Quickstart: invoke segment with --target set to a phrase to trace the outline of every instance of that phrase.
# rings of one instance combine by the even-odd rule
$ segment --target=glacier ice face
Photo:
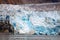
[[[35,34],[36,33],[37,35],[41,34],[39,35],[43,34],[52,35],[58,35],[56,34],[60,33],[60,11],[55,11],[57,10],[51,11],[34,11],[34,9],[32,10],[29,9],[31,8],[27,7],[25,8],[21,6],[20,8],[18,5],[17,5],[13,7],[13,5],[9,5],[8,7],[6,6],[2,8],[0,8],[3,14],[4,13],[8,13],[6,14],[11,13],[9,14],[14,13],[14,15],[12,16],[10,16],[10,22],[13,26],[15,31],[16,30],[18,32],[20,33],[18,34]],[[0,18],[1,20],[1,15]],[[3,8],[4,8],[4,9],[3,10]],[[6,10],[5,11],[5,9],[6,9]],[[27,9],[28,9],[28,10],[27,11]]]
[[[59,29],[60,29],[60,25],[59,25],[60,23],[58,23],[58,19],[60,21],[60,15],[58,14],[58,11],[48,11],[48,12],[45,12],[43,11],[43,12],[39,12],[39,11],[26,11],[26,10],[17,11],[16,14],[13,17],[13,18],[12,18],[13,20],[11,20],[12,22],[10,22],[14,24],[14,22],[15,22],[16,25],[16,30],[21,34],[21,33],[24,34],[25,33],[25,34],[30,34],[31,31],[34,30],[34,33],[33,34],[36,33],[38,36],[39,34],[47,34],[47,35],[57,35],[58,33],[60,33],[60,30]],[[15,21],[13,22],[13,21]],[[19,13],[18,12],[19,12]],[[15,18],[14,18],[15,17]],[[14,25],[13,26],[14,26]],[[57,27],[58,26],[58,27]]]

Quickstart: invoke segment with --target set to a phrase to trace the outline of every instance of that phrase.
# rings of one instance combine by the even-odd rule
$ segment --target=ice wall
[[[31,10],[31,11],[29,7],[25,7],[26,8],[22,7],[22,5],[20,6],[19,5],[16,5],[16,6],[14,5],[14,8],[13,5],[9,5],[8,7],[5,6],[5,7],[1,8],[0,9],[3,9],[3,12],[2,13],[9,13],[11,14],[14,13],[14,15],[10,16],[10,22],[13,26],[15,31],[17,31],[19,34],[37,34],[37,35],[42,35],[43,34],[43,35],[58,35],[60,33],[60,11],[56,11],[55,9],[54,11],[34,11],[34,9]],[[3,8],[4,8],[4,9]],[[27,10],[28,9],[28,10]],[[0,12],[1,12],[1,11]]]
[[[32,34],[36,33],[37,35],[41,34],[54,35],[58,35],[56,34],[60,33],[60,15],[59,11],[47,11],[49,12],[43,11],[44,12],[36,11],[27,11],[23,9],[24,10],[19,9],[21,10],[18,10],[14,16],[12,17],[14,18],[10,17],[14,20],[12,21],[14,25],[15,23],[16,25],[16,30],[21,34],[30,34],[32,31]]]

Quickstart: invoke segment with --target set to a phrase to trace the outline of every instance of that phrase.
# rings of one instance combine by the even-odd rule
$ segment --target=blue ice
[[[36,11],[38,12],[33,11],[31,12],[23,10],[19,11],[21,10],[19,10],[15,13],[19,15],[12,16],[16,18],[11,18],[14,20],[10,20],[13,25],[13,26],[20,28],[18,32],[22,33],[20,32],[25,33],[30,34],[31,30],[35,30],[34,31],[33,35],[35,33],[38,35],[42,34],[45,35],[45,34],[48,35],[58,35],[56,34],[60,33],[60,24],[59,26],[60,23],[57,22],[58,19],[60,22],[60,17],[57,12],[58,11],[54,11],[44,12],[40,12]],[[16,13],[18,12],[19,12],[21,13]],[[19,23],[18,24],[18,25],[15,24]],[[18,26],[19,24],[19,27]],[[17,29],[16,28],[16,30],[17,30]],[[20,30],[21,30],[22,31],[20,31]]]

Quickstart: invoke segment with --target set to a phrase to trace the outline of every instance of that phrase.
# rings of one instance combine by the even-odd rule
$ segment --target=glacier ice
[[[34,11],[34,9],[32,10],[31,11],[29,7],[27,7],[25,8],[21,6],[20,8],[18,5],[17,5],[13,7],[13,5],[9,5],[7,8],[5,5],[4,9],[2,8],[0,8],[1,9],[0,12],[4,13],[8,13],[6,14],[11,13],[9,15],[12,13],[14,13],[14,15],[10,16],[10,22],[13,26],[15,31],[19,32],[19,34],[32,34],[30,33],[34,34],[41,35],[41,34],[46,35],[44,34],[49,35],[58,35],[56,34],[60,33],[60,11],[55,10],[53,11],[36,11],[38,10]],[[0,21],[2,18],[1,17],[3,16],[0,16]],[[5,11],[5,9],[6,9],[6,10]],[[27,9],[28,9],[28,10],[27,11]]]
[[[30,33],[33,29],[34,31],[33,35],[35,32],[37,35],[41,34],[54,35],[58,35],[56,34],[60,33],[60,29],[60,25],[57,24],[59,24],[58,21],[59,20],[60,22],[60,16],[58,12],[59,11],[50,11],[46,12],[46,11],[41,12],[37,11],[32,11],[20,10],[22,11],[17,11],[15,15],[14,15],[12,19],[14,20],[10,20],[12,21],[13,24],[13,21],[16,23],[16,30],[20,33],[25,34],[23,33],[27,34],[31,34]],[[56,26],[59,26],[59,27],[58,27]],[[19,13],[18,14],[18,12],[19,12]],[[15,17],[16,18],[14,18],[14,17]],[[13,26],[14,26],[15,25],[13,25]]]

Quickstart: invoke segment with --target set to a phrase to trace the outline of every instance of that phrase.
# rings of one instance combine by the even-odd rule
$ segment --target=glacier
[[[6,16],[8,17],[9,16],[9,20],[11,25],[13,25],[14,29],[16,31],[16,33],[19,33],[19,34],[32,34],[32,35],[35,35],[36,34],[36,35],[58,35],[60,33],[60,11],[57,11],[57,10],[52,10],[52,11],[44,11],[44,10],[40,11],[34,9],[30,10],[30,8],[26,6],[23,6],[23,5],[19,6],[19,5],[4,5],[4,6],[3,5],[0,5],[0,12],[1,12],[1,14],[5,14],[6,16],[3,15],[3,19],[5,19]],[[2,19],[0,15],[0,21]],[[35,11],[34,10],[35,10]],[[12,14],[13,14],[13,15]],[[8,16],[7,15],[8,15]],[[12,15],[12,16],[11,16]]]
[[[42,35],[40,34],[47,35],[58,35],[56,34],[60,33],[60,17],[59,13],[60,15],[59,11],[47,11],[49,12],[43,11],[44,12],[38,11],[28,11],[27,9],[27,11],[23,9],[23,10],[18,11],[20,10],[18,10],[14,16],[10,18],[14,20],[10,20],[13,22],[10,22],[14,24],[15,22],[16,26],[15,24],[16,28],[16,31],[18,31],[20,35],[21,34],[31,34],[32,31],[32,34],[36,33],[38,35]],[[59,21],[59,22],[58,23],[58,21]],[[13,26],[14,26],[14,25],[13,24]]]

